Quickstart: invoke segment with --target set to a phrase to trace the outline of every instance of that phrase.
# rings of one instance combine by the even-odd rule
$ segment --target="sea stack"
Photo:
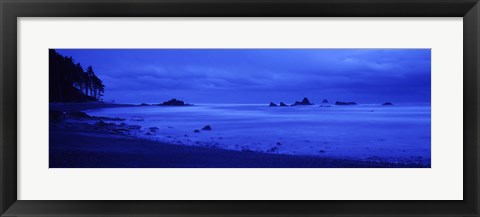
[[[284,102],[280,102],[280,106],[287,106]]]
[[[381,105],[385,106],[390,106],[394,105],[390,102],[386,102]]]
[[[331,105],[330,105],[328,100],[327,99],[323,99],[322,102],[319,107],[331,107]]]
[[[163,104],[159,104],[159,105],[164,106],[191,106],[191,104],[185,103],[183,102],[185,101],[178,100],[174,98],[170,100],[162,103]]]
[[[270,107],[274,107],[278,106],[278,105],[272,102],[271,101],[269,105]]]
[[[310,103],[310,102],[306,96],[301,102],[297,101],[293,104],[293,106],[302,105],[313,105],[313,103]]]

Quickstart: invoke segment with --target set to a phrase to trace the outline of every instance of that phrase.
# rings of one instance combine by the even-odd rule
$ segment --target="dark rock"
[[[112,132],[115,134],[121,135],[125,135],[125,134],[127,130],[121,129],[112,129]]]
[[[69,112],[65,115],[70,118],[81,119],[88,119],[92,117],[90,116],[84,112]]]
[[[279,142],[276,143],[277,146],[281,146],[282,144]]]
[[[104,127],[108,125],[106,123],[102,121],[99,121],[94,124],[97,126]]]
[[[269,105],[270,107],[274,107],[278,106],[278,105],[272,102],[271,101]]]
[[[102,120],[117,121],[125,121],[125,119],[119,118],[115,118],[103,117],[99,117],[93,116],[92,119],[97,119],[98,121],[98,119]]]
[[[157,127],[150,127],[149,130],[153,132],[156,132],[160,129]]]
[[[137,125],[129,125],[127,126],[129,130],[130,129],[136,130],[141,129],[141,126]]]
[[[99,121],[94,124],[99,127],[116,126],[115,125],[117,124],[113,123],[107,123],[103,121]]]
[[[357,105],[357,103],[355,102],[346,102],[336,101],[335,105]]]
[[[287,106],[285,103],[281,102],[280,101],[280,106]]]
[[[293,104],[293,106],[302,105],[313,105],[313,103],[310,103],[310,102],[306,96],[301,102],[297,101]]]
[[[322,104],[328,104],[329,103],[327,99],[323,99]]]
[[[87,114],[84,112],[68,112],[64,114],[64,117],[67,118],[81,120],[99,120],[112,121],[123,121],[126,119],[118,118],[103,117],[97,116],[91,116]]]
[[[248,148],[242,147],[241,151],[244,152],[246,152],[253,153],[254,151]]]
[[[267,152],[277,152],[278,151],[278,147],[273,147],[269,149],[268,148]]]
[[[211,131],[212,129],[210,125],[208,125],[204,127],[203,126],[202,130]]]
[[[318,151],[321,153],[325,153],[325,151],[323,150]]]
[[[192,105],[184,102],[185,101],[178,100],[174,98],[175,99],[172,99],[168,101],[164,102],[161,104],[159,105],[164,106],[190,106]]]
[[[386,102],[381,105],[385,106],[390,106],[394,105],[390,102]]]
[[[200,133],[200,130],[197,129],[193,131],[196,133]]]
[[[140,106],[149,106],[149,104],[145,103],[141,103]]]

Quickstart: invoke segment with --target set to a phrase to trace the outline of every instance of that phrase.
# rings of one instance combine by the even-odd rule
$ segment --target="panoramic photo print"
[[[431,168],[431,49],[49,49],[49,168]]]

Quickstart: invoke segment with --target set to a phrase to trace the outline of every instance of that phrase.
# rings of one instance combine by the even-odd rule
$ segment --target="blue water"
[[[125,123],[143,126],[140,130],[131,132],[133,136],[182,145],[212,147],[235,150],[249,150],[253,151],[283,154],[324,156],[340,158],[395,162],[411,162],[430,163],[431,145],[431,119],[430,106],[389,106],[367,105],[321,107],[317,105],[307,106],[269,107],[265,105],[247,104],[201,104],[193,106],[180,107],[146,106],[110,108],[86,111],[90,115],[125,118]],[[213,130],[207,132],[200,129],[209,124]],[[155,132],[148,128],[152,127],[160,128]],[[194,133],[197,128],[201,133]]]

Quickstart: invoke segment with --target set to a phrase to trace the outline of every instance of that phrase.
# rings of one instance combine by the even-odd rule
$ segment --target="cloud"
[[[367,101],[380,101],[385,98],[396,98],[404,100],[430,102],[430,49],[424,49],[151,49],[147,50],[133,49],[100,50],[96,49],[71,49],[58,51],[63,54],[72,56],[84,66],[92,65],[97,74],[104,82],[106,86],[105,97],[128,101],[135,100],[135,96],[142,96],[144,100],[157,100],[159,95],[175,97],[182,95],[198,101],[218,101],[229,97],[249,96],[238,100],[257,102],[281,94],[290,96],[327,93],[335,97],[356,98]],[[129,98],[130,93],[135,93]]]

